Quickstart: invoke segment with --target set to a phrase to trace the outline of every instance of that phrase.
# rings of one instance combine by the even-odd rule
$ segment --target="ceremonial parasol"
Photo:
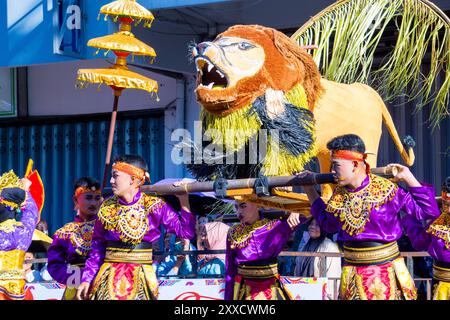
[[[130,55],[145,56],[149,57],[152,63],[156,55],[155,50],[151,47],[137,39],[131,32],[131,23],[137,25],[142,22],[144,27],[150,27],[154,17],[151,12],[139,4],[134,0],[117,0],[101,7],[100,14],[104,14],[106,21],[108,16],[112,18],[114,22],[120,21],[120,30],[114,34],[96,38],[89,40],[87,45],[98,49],[96,53],[102,50],[106,50],[105,55],[112,50],[116,56],[115,64],[109,68],[103,69],[82,69],[78,70],[77,83],[80,87],[86,87],[89,83],[102,84],[106,84],[112,88],[114,95],[113,112],[112,112],[105,163],[102,186],[102,191],[106,184],[110,161],[119,99],[123,90],[128,88],[144,90],[150,93],[157,93],[158,85],[156,81],[134,72],[128,70],[127,63],[127,57]]]

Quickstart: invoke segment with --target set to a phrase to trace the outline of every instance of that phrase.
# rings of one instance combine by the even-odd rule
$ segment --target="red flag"
[[[33,164],[33,160],[29,159],[25,175],[25,179],[26,178],[31,181],[31,185],[29,189],[29,191],[37,205],[39,212],[39,221],[40,219],[40,215],[42,211],[44,204],[45,197],[44,186],[41,178],[37,170],[32,170]]]

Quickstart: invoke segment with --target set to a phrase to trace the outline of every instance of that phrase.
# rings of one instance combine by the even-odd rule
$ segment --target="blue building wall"
[[[11,169],[19,176],[23,176],[29,157],[34,160],[35,166],[42,178],[45,188],[46,198],[42,214],[42,218],[48,222],[51,233],[73,219],[74,215],[72,198],[74,181],[81,176],[92,176],[101,181],[103,172],[109,126],[109,120],[105,115],[105,119],[95,120],[57,122],[49,120],[45,122],[15,125],[8,125],[3,122],[0,126],[0,172],[5,172]],[[119,154],[139,154],[145,158],[149,165],[152,182],[160,180],[164,177],[163,128],[163,120],[162,115],[147,116],[118,119],[115,135],[112,156]]]

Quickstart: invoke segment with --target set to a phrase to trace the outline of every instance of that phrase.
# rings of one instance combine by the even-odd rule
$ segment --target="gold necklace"
[[[265,218],[255,222],[253,225],[248,225],[241,223],[232,227],[229,232],[229,235],[232,249],[237,248],[241,248],[246,247],[249,243],[252,236],[256,231],[267,226],[268,229],[271,229],[276,222],[276,220],[270,220]]]
[[[429,227],[427,231],[427,232],[432,234],[437,237],[443,240],[446,248],[448,250],[450,250],[450,214],[445,212],[440,215]]]
[[[106,229],[119,233],[121,240],[128,243],[136,244],[140,243],[149,229],[148,214],[154,210],[163,206],[163,201],[158,198],[142,194],[138,201],[131,205],[121,205],[117,196],[114,196],[106,200],[102,205],[99,211],[98,217]]]
[[[55,236],[62,239],[69,240],[74,248],[76,253],[83,256],[87,256],[91,249],[92,239],[95,220],[85,222],[72,222],[67,224],[56,232]]]
[[[326,211],[331,213],[343,223],[342,229],[351,235],[357,235],[364,231],[364,228],[367,222],[370,221],[370,212],[374,209],[378,208],[393,199],[398,189],[397,185],[386,179],[370,174],[369,175],[369,184],[360,190],[353,192],[349,192],[344,186],[338,186],[332,196],[327,205]]]

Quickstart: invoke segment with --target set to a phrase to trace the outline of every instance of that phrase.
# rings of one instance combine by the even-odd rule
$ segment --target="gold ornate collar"
[[[432,234],[437,237],[443,240],[445,244],[446,249],[450,251],[450,214],[448,213],[443,213],[428,227],[427,232]]]
[[[67,224],[55,232],[55,236],[61,239],[69,240],[74,248],[76,253],[82,256],[87,256],[91,249],[91,245],[92,241],[93,231],[95,220],[84,222],[72,222]]]
[[[378,208],[393,199],[397,192],[399,186],[386,179],[370,174],[369,175],[369,183],[360,190],[354,192],[348,191],[344,186],[338,186],[335,190],[327,205],[326,211],[332,213],[343,223],[343,230],[352,235],[357,235],[364,231],[365,224],[370,220],[370,212],[374,209]]]
[[[148,214],[152,212],[156,209],[162,207],[164,203],[161,199],[144,194],[141,194],[141,196],[137,202],[131,205],[121,205],[117,196],[114,196],[104,201],[98,213],[98,218],[102,223],[104,225],[105,229],[119,233],[121,240],[128,243],[136,244],[140,243],[147,232],[149,228]]]
[[[8,219],[0,223],[0,231],[7,233],[9,233],[14,232],[16,227],[24,225],[22,223],[17,221],[14,219]]]
[[[271,229],[273,227],[277,220],[272,220],[265,218],[255,222],[255,223],[251,225],[247,225],[242,223],[236,225],[230,228],[229,235],[230,240],[232,249],[237,248],[243,248],[247,246],[252,236],[257,230],[267,227],[267,229]]]

